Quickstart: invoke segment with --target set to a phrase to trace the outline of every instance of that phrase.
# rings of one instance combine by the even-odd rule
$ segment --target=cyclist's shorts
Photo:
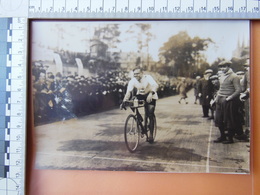
[[[136,96],[138,100],[142,100],[146,101],[147,97],[149,93],[148,94],[142,95],[139,94],[137,95]],[[147,104],[152,105],[156,106],[154,105],[156,105],[156,100],[154,99],[151,100],[153,101]]]

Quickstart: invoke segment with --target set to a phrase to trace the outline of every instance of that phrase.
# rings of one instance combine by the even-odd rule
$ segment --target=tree
[[[165,60],[165,64],[166,66],[170,63],[174,62],[173,67],[174,65],[174,76],[179,76],[190,77],[196,70],[201,68],[201,64],[205,64],[206,63],[204,57],[201,53],[201,51],[205,51],[208,47],[209,44],[214,42],[209,38],[205,39],[203,39],[196,37],[192,38],[188,35],[186,31],[182,31],[175,35],[171,37],[170,37],[168,41],[164,43],[164,44],[160,49],[159,58],[163,57]]]
[[[149,53],[149,44],[150,40],[155,36],[149,31],[151,28],[151,24],[136,23],[136,24],[130,26],[130,27],[126,32],[131,34],[135,34],[131,37],[128,38],[132,39],[130,40],[135,39],[138,47],[139,59],[136,61],[140,64],[135,64],[138,65],[144,65],[141,63],[145,60],[143,59],[141,59],[141,54],[144,53],[143,48],[145,48],[146,46],[147,52],[146,50],[147,60],[146,58],[147,63],[146,63],[148,70],[149,68],[149,58],[150,60]]]
[[[117,48],[117,43],[120,43],[119,37],[121,33],[119,30],[119,24],[107,24],[103,26],[99,26],[99,27],[95,29],[94,36],[108,46],[108,48]]]
[[[118,61],[119,59],[118,51],[117,53],[115,50],[117,48],[117,44],[120,42],[119,37],[121,32],[119,30],[119,24],[106,24],[102,25],[99,25],[99,26],[95,28],[93,37],[90,41],[91,45],[90,46],[90,55],[93,61],[94,66],[92,65],[91,65],[97,73],[99,71],[104,71],[108,70],[112,68],[117,68],[119,65]]]

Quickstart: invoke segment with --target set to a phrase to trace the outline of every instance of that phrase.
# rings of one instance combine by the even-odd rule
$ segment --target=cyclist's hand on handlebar
[[[152,93],[148,93],[150,94],[148,95],[146,100],[148,103],[152,102]]]
[[[126,102],[124,100],[120,106],[120,110],[122,110],[122,109],[126,110]]]

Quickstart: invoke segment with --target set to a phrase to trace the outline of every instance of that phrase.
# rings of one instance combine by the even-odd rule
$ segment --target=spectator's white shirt
[[[153,94],[153,99],[158,99],[157,91],[158,85],[155,80],[154,80],[152,76],[148,75],[143,75],[140,81],[140,82],[134,77],[129,81],[125,98],[124,99],[124,100],[128,100],[130,97],[130,93],[135,87],[137,90],[137,95],[145,95],[149,93],[150,92],[155,92],[154,96]]]

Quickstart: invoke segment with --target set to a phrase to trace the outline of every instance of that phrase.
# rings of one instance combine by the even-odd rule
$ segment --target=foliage
[[[115,45],[118,43],[120,43],[119,37],[121,33],[119,30],[119,24],[107,24],[103,26],[96,29],[95,28],[94,37],[98,39],[108,46],[110,48],[114,48],[118,47]]]
[[[160,49],[160,50],[159,56],[165,60],[165,64],[167,67],[170,63],[173,64],[173,72],[174,76],[180,76],[189,77],[193,75],[195,70],[195,72],[196,72],[199,66],[206,63],[202,54],[201,55],[201,51],[205,51],[208,47],[209,44],[214,42],[209,38],[206,39],[202,39],[197,37],[192,38],[188,35],[186,31],[182,31],[175,35],[171,37],[170,37],[168,41],[164,43],[164,44]]]
[[[149,66],[149,58],[150,60],[149,53],[149,44],[150,40],[155,36],[149,31],[151,28],[151,24],[137,23],[135,24],[130,26],[126,33],[133,34],[133,36],[128,37],[132,40],[135,40],[138,47],[138,49],[137,53],[139,53],[140,56],[141,54],[142,53],[144,53],[143,49],[145,48],[147,49],[146,54],[147,52],[147,66]],[[136,61],[136,65],[141,65],[144,60],[139,56]]]

